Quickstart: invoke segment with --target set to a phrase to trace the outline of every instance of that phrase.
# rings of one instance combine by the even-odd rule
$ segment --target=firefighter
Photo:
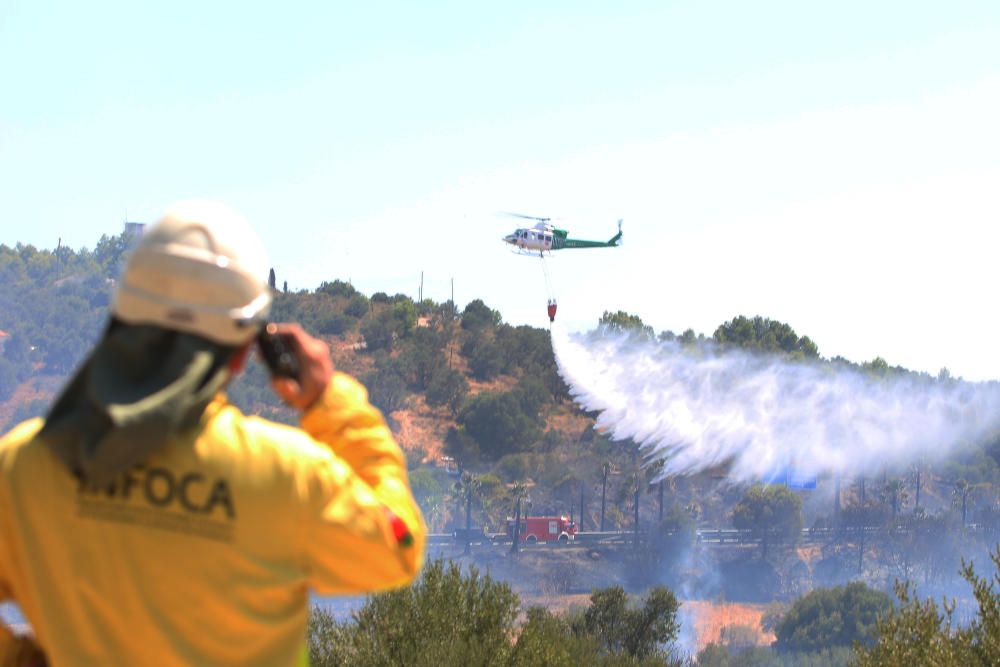
[[[23,422],[0,439],[0,599],[16,601],[33,630],[33,638],[17,637],[0,624],[0,647],[6,648],[6,664],[41,664],[39,649],[52,665],[306,665],[306,629],[310,594],[354,594],[408,585],[422,565],[426,529],[408,484],[404,456],[360,383],[333,368],[327,346],[295,324],[278,325],[301,367],[298,379],[273,380],[274,391],[302,414],[300,429],[241,414],[221,391],[243,364],[271,306],[266,260],[259,240],[239,216],[225,207],[201,201],[177,205],[139,239],[116,289],[107,330],[44,418]]]

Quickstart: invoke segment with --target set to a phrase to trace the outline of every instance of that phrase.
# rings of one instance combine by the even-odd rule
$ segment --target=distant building
[[[125,233],[130,235],[141,236],[144,232],[147,223],[135,222],[130,222],[126,220],[124,223],[124,229]]]

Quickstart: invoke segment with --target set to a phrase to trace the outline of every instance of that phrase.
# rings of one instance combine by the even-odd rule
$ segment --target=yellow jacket
[[[246,416],[220,396],[207,408],[197,431],[177,439],[105,490],[88,492],[35,436],[43,422],[37,419],[23,423],[0,440],[0,599],[16,600],[53,667],[68,665],[293,665],[303,657],[310,593],[355,593],[387,589],[410,583],[422,565],[426,528],[408,485],[404,458],[379,412],[368,401],[364,388],[346,375],[336,373],[322,399],[302,416],[302,430]]]

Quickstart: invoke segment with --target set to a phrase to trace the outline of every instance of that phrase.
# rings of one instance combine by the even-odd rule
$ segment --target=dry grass
[[[427,406],[423,396],[415,395],[410,398],[409,409],[396,411],[391,415],[398,427],[395,433],[397,441],[404,450],[421,449],[426,452],[424,463],[437,462],[443,454],[443,443],[449,427],[455,424],[446,408],[433,408]]]

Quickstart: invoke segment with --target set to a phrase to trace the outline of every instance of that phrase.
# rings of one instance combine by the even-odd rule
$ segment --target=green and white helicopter
[[[568,238],[568,231],[556,228],[551,223],[552,218],[526,215],[518,213],[505,213],[505,215],[536,221],[535,226],[528,228],[520,228],[501,239],[506,243],[514,246],[515,250],[522,254],[536,254],[543,255],[547,252],[564,249],[587,248],[614,247],[620,245],[622,238],[622,220],[618,220],[618,232],[606,242]]]

